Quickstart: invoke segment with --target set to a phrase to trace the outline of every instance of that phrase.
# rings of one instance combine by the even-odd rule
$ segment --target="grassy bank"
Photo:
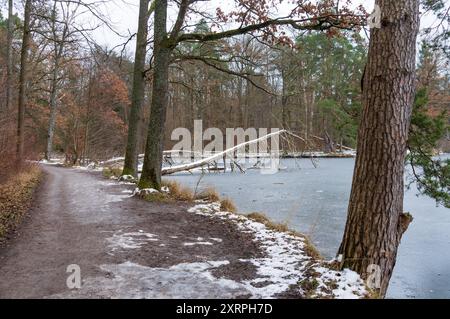
[[[25,169],[16,175],[11,177],[0,184],[0,241],[4,240],[8,233],[14,230],[20,223],[30,206],[34,192],[40,181],[42,176],[41,170],[36,166],[30,166]]]

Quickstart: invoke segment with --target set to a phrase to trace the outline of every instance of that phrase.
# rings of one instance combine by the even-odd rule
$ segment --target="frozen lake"
[[[240,212],[262,212],[275,221],[288,223],[289,227],[310,236],[317,247],[324,257],[330,258],[335,256],[341,240],[346,220],[346,215],[354,164],[354,159],[320,159],[316,169],[309,159],[294,160],[290,159],[280,163],[287,168],[274,175],[262,175],[258,170],[249,170],[246,174],[236,173],[215,173],[203,175],[198,188],[213,186],[221,195],[232,198]],[[405,234],[401,243],[396,267],[391,282],[388,294],[389,298],[450,298],[450,210],[443,207],[437,207],[433,200],[424,196],[416,197],[417,189],[411,189],[405,193],[405,211],[409,211],[414,217],[414,221]],[[195,188],[201,175],[179,174],[170,178]]]

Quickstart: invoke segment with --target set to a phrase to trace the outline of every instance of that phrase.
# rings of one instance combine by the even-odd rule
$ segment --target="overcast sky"
[[[137,29],[138,11],[139,0],[110,0],[104,7],[105,12],[107,12],[109,18],[113,24],[114,28],[120,33],[125,35],[135,33]],[[111,48],[124,42],[124,40],[113,33],[105,27],[103,27],[94,32],[95,39],[101,44]],[[211,0],[201,3],[201,6],[210,12],[215,12],[215,9],[219,7],[226,11],[234,6],[234,0]],[[358,0],[353,2],[355,7],[361,4],[370,12],[373,10],[375,0]],[[279,16],[281,16],[289,11],[290,6],[286,0],[285,2],[279,5],[278,12]],[[169,26],[176,16],[173,14],[169,14]],[[129,51],[133,51],[134,43],[129,43]]]
[[[104,2],[100,8],[101,12],[107,17],[115,31],[125,36],[135,33],[137,29],[138,13],[139,0],[110,0]],[[106,27],[99,27],[93,34],[93,38],[101,45],[110,49],[125,42],[127,38],[122,38]],[[226,12],[233,7],[234,0],[212,0],[199,3],[203,8],[213,13],[217,7],[221,7]],[[373,10],[375,0],[354,0],[351,5],[355,7],[362,4],[369,13]],[[281,16],[289,11],[290,6],[289,1],[285,1],[279,5],[277,15]],[[422,19],[422,27],[431,25],[435,19],[429,16]],[[129,52],[134,52],[134,48],[135,42],[130,41],[127,48]],[[83,24],[88,23],[88,19],[92,25],[92,16],[86,17],[79,22]],[[0,0],[4,16],[6,13],[6,0]],[[176,16],[174,13],[169,14],[169,26],[171,25]],[[21,7],[15,10],[22,11]],[[84,0],[94,2],[96,0]]]
[[[116,30],[117,30],[122,34],[131,34],[135,33],[137,29],[138,11],[139,0],[112,0],[107,2],[104,8],[113,24]],[[94,33],[95,39],[101,44],[110,48],[111,48],[124,42],[124,39],[119,37],[107,29],[101,28]],[[234,0],[208,0],[210,1],[200,2],[203,8],[213,13],[217,7],[222,8],[225,12],[230,9],[233,8]],[[353,0],[351,5],[355,8],[360,5],[364,6],[368,12],[373,12],[375,0]],[[437,21],[433,16],[429,15],[421,18],[421,27],[428,27]],[[289,1],[284,1],[278,8],[278,16],[288,13],[290,8]],[[134,42],[130,42],[128,46],[128,51],[134,52]],[[171,24],[176,17],[173,13],[169,15],[169,27]]]

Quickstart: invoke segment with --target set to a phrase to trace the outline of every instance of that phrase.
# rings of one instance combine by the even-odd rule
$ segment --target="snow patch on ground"
[[[99,166],[98,166],[94,163],[90,163],[89,165],[85,166],[72,166],[72,169],[88,171],[94,171],[99,172],[103,171],[103,167]]]
[[[207,241],[202,237],[198,237],[194,240],[196,240],[196,242],[186,242],[182,244],[185,246],[193,246],[200,245],[211,246],[214,244],[211,242]]]
[[[119,184],[121,185],[134,186],[136,185],[136,183],[130,182],[120,182]]]
[[[315,261],[305,252],[306,244],[303,238],[286,233],[270,230],[264,225],[241,215],[220,211],[220,203],[200,203],[189,209],[189,212],[213,218],[227,219],[236,224],[239,230],[243,232],[251,233],[266,253],[266,257],[240,261],[245,262],[250,262],[257,268],[258,278],[240,283],[251,293],[254,298],[273,298],[293,287],[303,293],[300,283],[305,280],[317,282],[315,291],[308,291],[309,297],[355,298],[360,298],[367,294],[364,283],[358,274],[347,269],[342,271],[335,271],[325,267],[326,262]],[[312,274],[318,277],[311,278]]]
[[[108,264],[99,266],[108,276],[89,277],[84,280],[81,289],[64,292],[60,294],[49,296],[53,299],[62,298],[100,298],[125,299],[182,299],[186,298],[193,299],[222,299],[237,298],[243,294],[242,285],[232,280],[215,278],[209,271],[213,269],[230,263],[227,261],[209,261],[211,262],[183,263],[167,268],[152,268],[129,262],[118,264]]]
[[[220,203],[207,203],[203,204],[198,204],[195,206],[189,209],[188,210],[189,213],[194,213],[200,215],[206,216],[210,216],[220,210]],[[198,201],[201,202],[203,201]]]
[[[319,284],[319,288],[326,288],[328,286],[332,285],[334,289],[333,288],[332,292],[335,298],[342,299],[355,299],[360,298],[366,294],[365,288],[361,285],[362,281],[359,275],[353,271],[346,269],[342,271],[336,271],[323,267],[316,267],[315,270],[321,274],[317,279]],[[318,295],[321,296],[320,292]]]
[[[123,175],[119,177],[119,181],[122,182],[127,182],[134,183],[136,180],[134,176],[130,175]]]
[[[62,165],[64,164],[64,160],[62,159],[56,158],[52,158],[49,160],[43,159],[37,162],[39,163],[49,165]]]
[[[106,186],[116,186],[119,185],[115,182],[99,181],[99,184]]]
[[[161,188],[161,192],[168,193],[170,193],[170,190],[168,186],[162,186]]]
[[[105,187],[108,188],[119,185],[106,180],[100,180],[96,181],[95,188],[92,188],[90,182],[86,180],[86,184],[80,184],[75,187],[69,186],[73,193],[73,197],[70,200],[73,206],[82,217],[80,215],[80,221],[83,223],[88,223],[97,222],[105,218],[111,209],[111,205],[127,199],[131,196],[120,192],[113,192],[105,191]],[[93,214],[91,213],[94,208],[97,212],[97,214]],[[83,201],[80,201],[79,198],[83,198]]]
[[[142,247],[145,243],[159,241],[156,235],[148,233],[142,231],[134,232],[125,232],[119,231],[114,233],[112,237],[107,238],[106,240],[109,244],[108,246],[111,250],[113,252],[119,249],[138,249]]]
[[[186,242],[182,245],[187,246],[203,245],[213,246],[212,245],[214,244],[210,242]]]
[[[157,190],[152,188],[142,189],[136,188],[132,194],[132,196],[138,196],[142,197],[148,195],[154,194],[158,194],[161,193]]]

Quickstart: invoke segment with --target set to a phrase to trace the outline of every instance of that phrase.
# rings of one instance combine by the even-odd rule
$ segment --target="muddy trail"
[[[329,268],[327,262],[312,257],[308,243],[304,237],[277,231],[244,216],[221,211],[220,203],[158,203],[145,201],[133,196],[134,184],[105,179],[101,173],[43,165],[44,178],[35,194],[32,206],[25,220],[13,236],[0,247],[0,298],[164,298],[191,299],[210,298],[360,298],[366,295],[365,285],[357,274],[347,270],[338,272]]]
[[[130,196],[134,185],[126,185],[104,179],[101,175],[51,166],[43,166],[45,177],[37,192],[29,215],[12,239],[0,248],[0,298],[56,298],[60,297],[89,298],[189,298],[244,297],[249,296],[249,292],[209,279],[211,269],[222,278],[250,278],[256,275],[253,267],[238,260],[257,257],[261,252],[249,234],[242,233],[225,221],[188,213],[186,203],[169,204],[149,203]],[[66,281],[73,272],[67,272],[69,264],[79,266],[84,289],[70,290]]]

